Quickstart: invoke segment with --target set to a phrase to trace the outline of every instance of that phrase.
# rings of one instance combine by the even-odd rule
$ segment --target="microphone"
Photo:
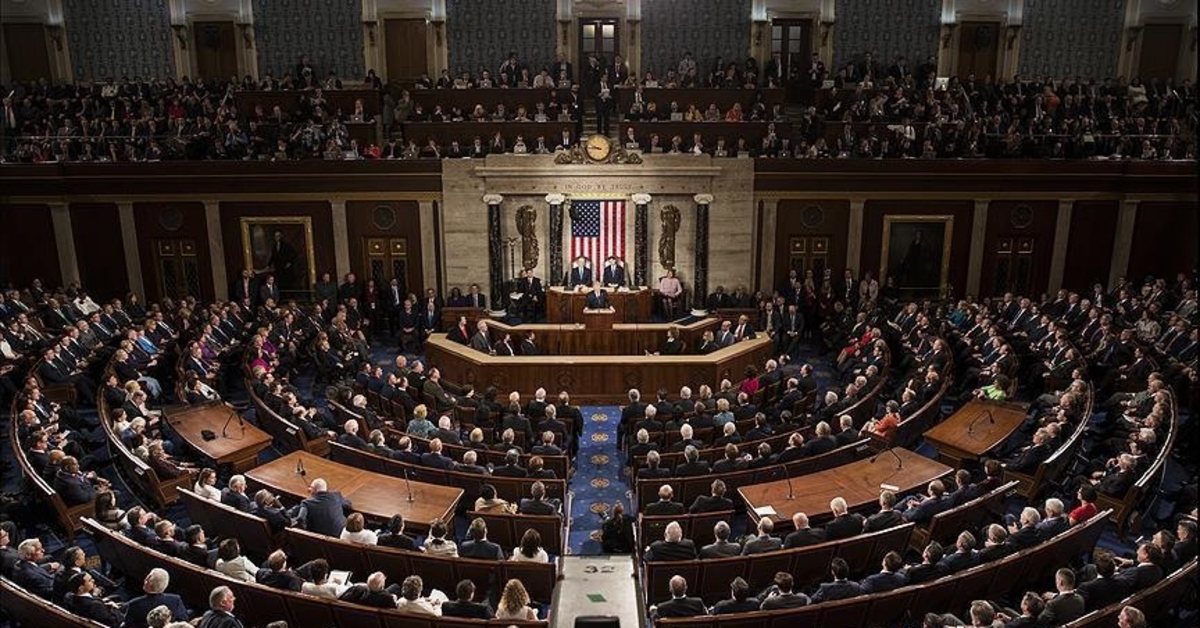
[[[894,450],[894,445],[890,444],[888,446],[871,457],[869,463],[874,464],[878,457],[887,452],[897,459],[897,469],[903,469],[903,461]]]
[[[794,500],[793,485],[790,477],[790,473],[787,467],[787,463],[783,463],[783,468],[788,487],[788,491],[787,500]]]
[[[407,497],[406,501],[409,503],[414,503],[414,498],[409,477],[409,469],[406,467],[403,468],[405,481],[407,492]]]
[[[296,473],[302,477],[306,477],[306,470],[303,463],[303,459],[297,459],[296,469]]]
[[[222,438],[227,438],[227,430],[231,422],[235,415],[236,415],[241,423],[242,419],[240,414],[234,409],[232,407],[230,413],[222,429]],[[244,424],[243,426],[243,434],[244,432]]]
[[[978,424],[979,420],[986,417],[990,425],[996,423],[990,409],[985,410],[970,423],[967,431],[968,435],[972,434],[975,427]]]

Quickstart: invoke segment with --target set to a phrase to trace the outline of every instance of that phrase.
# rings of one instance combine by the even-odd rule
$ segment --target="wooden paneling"
[[[1148,275],[1172,278],[1180,271],[1190,271],[1196,267],[1198,259],[1197,220],[1198,203],[1174,202],[1143,202],[1139,205],[1130,258],[1128,277],[1137,281]]]
[[[770,279],[770,285],[777,286],[788,277],[790,239],[794,236],[829,236],[828,259],[835,285],[841,279],[845,266],[846,250],[849,234],[849,201],[834,199],[805,200],[787,199],[778,202],[775,230],[775,276]],[[814,221],[813,205],[820,209],[820,222]]]
[[[62,279],[52,219],[48,206],[43,204],[28,205],[6,205],[0,211],[0,285],[26,288],[35,277],[41,279],[44,287],[48,289],[62,285]]]
[[[959,24],[958,76],[964,80],[972,73],[980,82],[986,77],[996,75],[1000,36],[1000,22],[963,22]]]
[[[425,19],[389,19],[384,22],[385,34],[387,80],[390,82],[415,80],[428,70],[426,44],[428,25]]]
[[[238,74],[237,57],[234,26],[232,21],[205,21],[193,23],[193,42],[196,58],[196,75],[200,78],[225,81]]]
[[[421,246],[422,227],[419,214],[419,203],[415,201],[347,201],[348,234],[351,268],[363,282],[370,276],[365,266],[364,238],[391,238],[402,237],[406,239],[409,283],[408,290],[419,295],[424,293],[423,274],[424,259]],[[395,220],[391,225],[386,224],[389,216]]]
[[[265,202],[224,202],[220,204],[222,234],[225,252],[225,271],[229,285],[233,285],[244,265],[241,219],[245,217],[307,217],[311,219],[313,234],[314,268],[318,278],[324,272],[335,272],[334,243],[330,205],[325,201]],[[306,251],[297,251],[301,255],[307,255]]]
[[[123,295],[128,291],[129,279],[125,261],[124,249],[117,206],[113,203],[71,203],[70,210],[72,229],[81,282],[96,302]]]
[[[1148,85],[1151,78],[1158,78],[1160,85],[1167,78],[1176,78],[1183,34],[1184,25],[1179,23],[1169,24],[1152,24],[1145,24],[1142,35],[1137,77],[1140,77],[1144,85]]]
[[[1118,214],[1118,203],[1114,201],[1077,201],[1073,204],[1062,287],[1070,290],[1087,291],[1095,283],[1107,284]]]
[[[146,295],[141,295],[146,303],[162,297],[158,281],[158,271],[155,264],[156,242],[162,240],[191,240],[196,244],[198,266],[203,270],[199,275],[201,294],[196,296],[202,300],[211,300],[216,298],[209,269],[218,261],[211,258],[208,245],[208,233],[203,204],[198,202],[149,202],[133,204],[140,260]]]
[[[50,78],[52,74],[47,44],[47,39],[44,26],[39,23],[8,23],[3,25],[6,57],[10,60],[9,67],[13,81],[24,82]]]
[[[881,287],[884,281],[878,277],[882,250],[884,216],[889,215],[950,215],[954,218],[948,282],[953,286],[955,295],[962,296],[966,283],[974,204],[970,201],[881,201],[870,200],[865,203],[864,217],[860,276],[868,270],[880,280]]]
[[[1004,287],[996,285],[995,269],[1000,256],[998,252],[1001,238],[1010,242],[1031,241],[1032,250],[1028,289],[1019,291],[1023,294],[1038,294],[1045,290],[1048,282],[1049,268],[1053,249],[1057,244],[1055,239],[1058,204],[1056,200],[994,201],[989,205],[980,294],[989,295],[1004,291]]]

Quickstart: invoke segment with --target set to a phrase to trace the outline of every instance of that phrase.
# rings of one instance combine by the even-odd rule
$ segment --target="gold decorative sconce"
[[[367,20],[362,23],[366,27],[369,46],[374,47],[376,46],[376,34],[377,20]]]
[[[172,24],[171,28],[176,38],[180,45],[181,49],[186,50],[187,48],[187,24]]]

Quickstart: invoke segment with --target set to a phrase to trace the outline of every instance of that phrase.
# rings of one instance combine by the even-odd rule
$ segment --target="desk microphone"
[[[221,433],[222,438],[228,438],[227,434],[227,430],[234,416],[237,416],[239,420],[239,424],[242,428],[243,436],[245,430],[244,423],[242,418],[235,408],[230,405],[230,413],[226,420]]]
[[[785,476],[787,482],[788,490],[787,500],[794,500],[793,485],[790,477],[790,473],[787,467],[787,463],[782,464]]]
[[[889,453],[896,458],[898,464],[897,469],[903,469],[903,462],[899,455],[894,450],[894,445],[890,444],[888,446],[871,457],[869,463],[874,464],[877,458],[885,452]]]
[[[414,503],[414,498],[409,477],[409,471],[407,467],[403,468],[405,482],[407,491],[407,503]]]
[[[990,409],[985,410],[970,423],[967,431],[968,435],[972,434],[975,427],[978,424],[979,420],[985,417],[988,419],[989,424],[994,424],[995,422],[993,415]]]
[[[306,477],[306,470],[303,463],[303,459],[297,459],[296,469],[296,473],[302,477]]]

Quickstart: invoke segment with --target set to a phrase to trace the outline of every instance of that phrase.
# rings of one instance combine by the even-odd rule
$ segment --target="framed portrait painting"
[[[880,278],[892,278],[898,290],[916,294],[941,293],[948,283],[953,227],[953,215],[890,215],[884,217]]]
[[[240,221],[244,262],[246,268],[250,268],[259,276],[274,274],[281,292],[298,291],[308,291],[315,283],[315,261],[311,218],[304,216],[285,216],[281,217],[243,217]]]

